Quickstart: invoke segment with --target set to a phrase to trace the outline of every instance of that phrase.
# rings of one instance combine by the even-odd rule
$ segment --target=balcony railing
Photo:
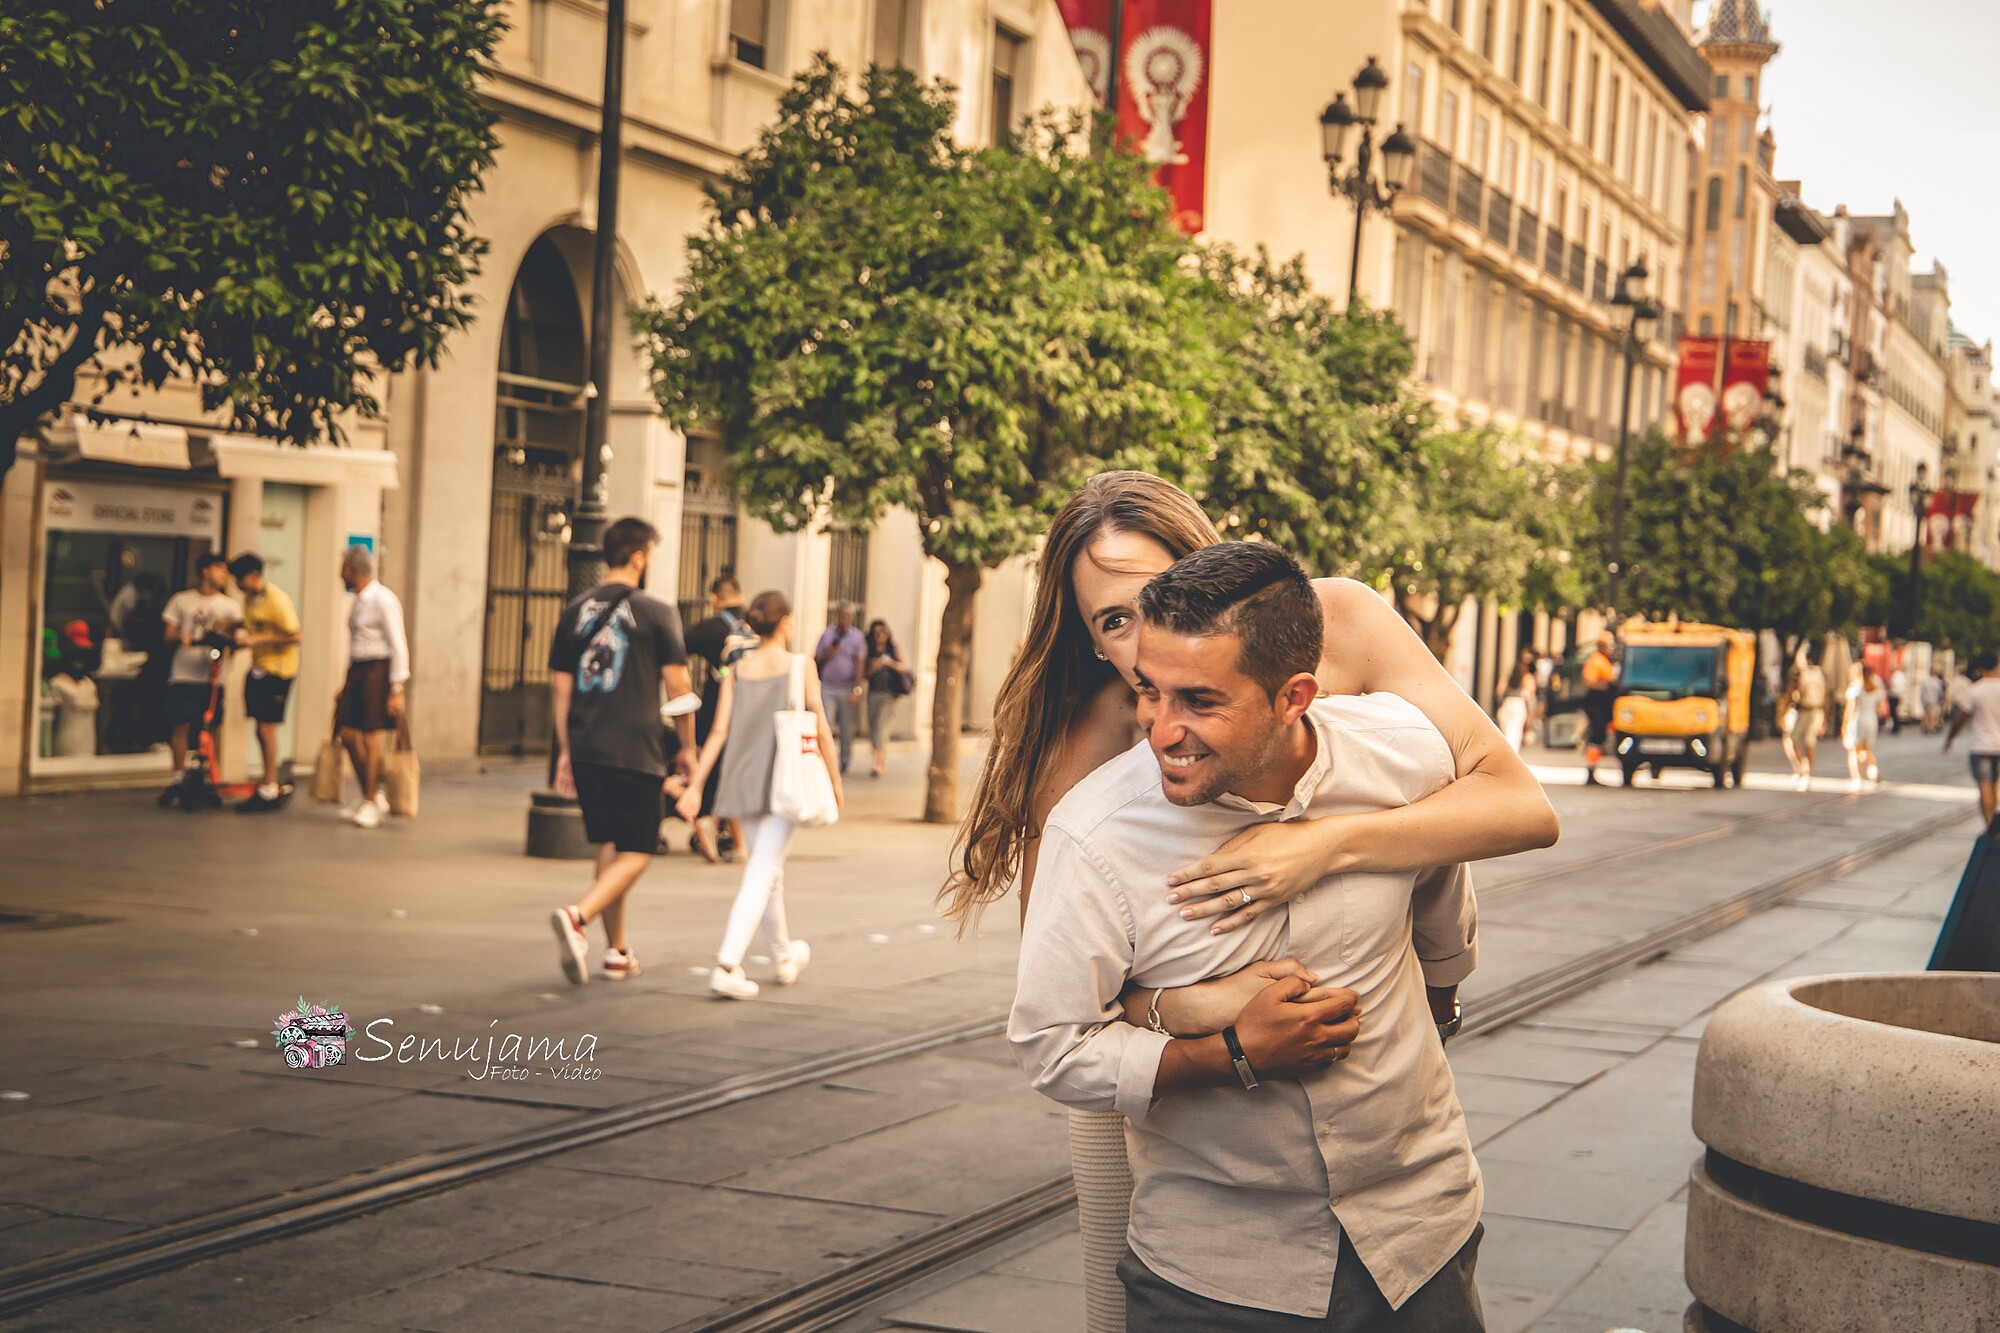
[[[1512,202],[1506,194],[1496,189],[1488,189],[1486,232],[1488,237],[1506,246],[1511,239],[1512,213]]]
[[[1604,303],[1609,300],[1608,281],[1608,266],[1602,259],[1593,262],[1591,278],[1591,294],[1594,301]]]
[[[1419,165],[1419,189],[1424,198],[1444,208],[1450,208],[1451,159],[1444,149],[1430,141],[1424,140]]]
[[[1553,399],[1543,398],[1540,402],[1540,418],[1549,424],[1568,430],[1574,429],[1576,417],[1575,411]]]
[[[1433,349],[1426,355],[1425,378],[1429,383],[1449,386],[1451,379],[1454,360],[1448,352]]]
[[[1561,231],[1552,225],[1544,229],[1543,268],[1552,276],[1560,277],[1563,270],[1565,247],[1565,239]]]
[[[1483,181],[1478,173],[1461,164],[1457,166],[1454,210],[1457,217],[1477,227],[1481,224],[1483,212]]]
[[[1523,208],[1519,213],[1515,242],[1516,253],[1532,263],[1537,256],[1540,230],[1537,215]]]
[[[1566,279],[1569,286],[1578,291],[1584,291],[1586,283],[1587,264],[1585,250],[1582,242],[1571,242],[1568,249],[1568,259]]]
[[[1809,345],[1804,349],[1803,364],[1806,372],[1823,381],[1827,378],[1827,358],[1825,353],[1817,348]]]

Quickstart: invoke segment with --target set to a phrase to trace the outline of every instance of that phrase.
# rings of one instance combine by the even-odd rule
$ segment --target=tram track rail
[[[69,1297],[116,1287],[192,1263],[324,1227],[558,1156],[562,1153],[833,1077],[1004,1034],[1007,1011],[998,1010],[685,1091],[648,1098],[488,1141],[427,1153],[308,1187],[267,1196],[0,1269],[0,1319]],[[684,1329],[682,1333],[760,1333],[831,1328],[901,1287],[995,1246],[1074,1205],[1073,1185],[1066,1175],[901,1241],[826,1274]],[[1954,809],[1679,917],[1641,936],[1605,947],[1480,998],[1464,1024],[1464,1036],[1497,1030],[1595,985],[1611,975],[1801,895],[1814,884],[1852,871],[1970,816]],[[1630,854],[1674,850],[1714,839],[1684,834]],[[1766,821],[1756,817],[1727,826],[1740,833]],[[1545,884],[1570,872],[1552,872],[1533,881]]]

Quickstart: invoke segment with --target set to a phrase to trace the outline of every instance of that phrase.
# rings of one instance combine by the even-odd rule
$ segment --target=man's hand
[[[558,756],[553,784],[553,789],[558,796],[573,800],[577,797],[570,757],[567,751],[561,751]]]
[[[850,692],[850,699],[857,704],[861,702],[863,695],[863,686],[857,683]]]
[[[1449,987],[1426,987],[1426,997],[1435,1023],[1440,1025],[1450,1022],[1453,1017],[1457,1001],[1458,986],[1454,985]]]
[[[1357,992],[1342,988],[1312,989],[1302,978],[1290,977],[1263,988],[1236,1020],[1235,1027],[1246,1056],[1259,1078],[1296,1078],[1328,1067],[1344,1057],[1359,1031]]]

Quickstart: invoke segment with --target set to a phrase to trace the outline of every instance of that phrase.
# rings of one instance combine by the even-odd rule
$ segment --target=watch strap
[[[1234,1026],[1230,1025],[1223,1029],[1222,1035],[1233,1065],[1245,1089],[1254,1089],[1259,1085],[1259,1081],[1243,1049]]]

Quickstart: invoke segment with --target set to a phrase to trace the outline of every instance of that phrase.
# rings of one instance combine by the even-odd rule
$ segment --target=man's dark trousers
[[[1477,1251],[1484,1231],[1481,1223],[1461,1250],[1399,1309],[1392,1309],[1342,1232],[1330,1308],[1325,1318],[1303,1317],[1224,1303],[1182,1290],[1158,1277],[1128,1250],[1116,1269],[1126,1291],[1126,1333],[1184,1333],[1196,1329],[1209,1333],[1484,1333],[1483,1318],[1474,1280]]]

